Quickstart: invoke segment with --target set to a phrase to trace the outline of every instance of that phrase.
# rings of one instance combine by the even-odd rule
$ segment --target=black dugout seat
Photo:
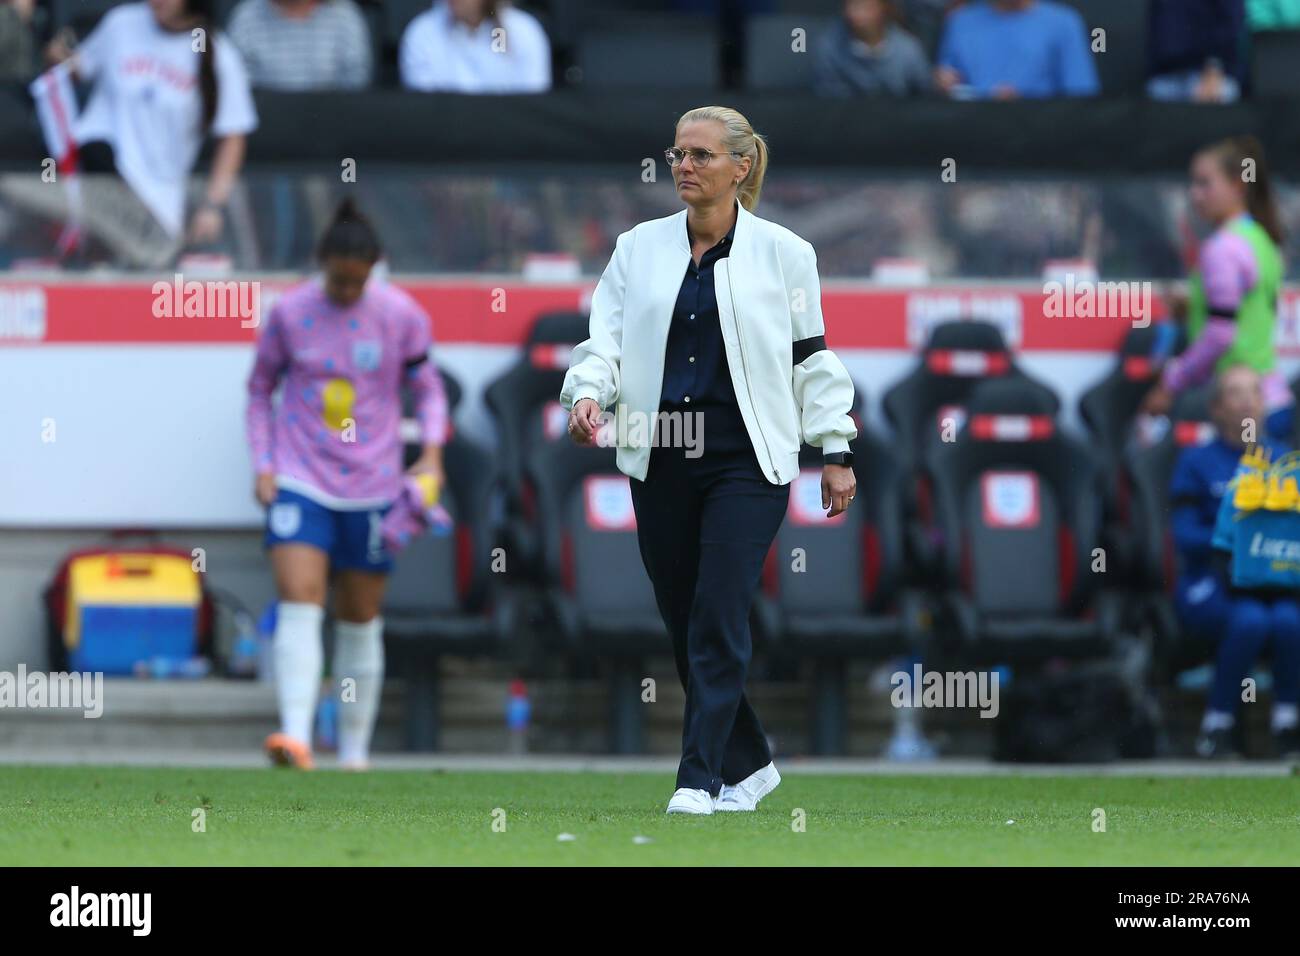
[[[882,411],[892,430],[892,450],[899,462],[904,484],[903,508],[908,519],[903,532],[910,560],[921,579],[934,570],[940,545],[934,524],[930,477],[927,471],[927,455],[932,444],[954,437],[964,420],[965,406],[975,388],[985,380],[1005,380],[1025,383],[1041,393],[1053,416],[1059,411],[1059,401],[1051,388],[1036,381],[1019,369],[997,326],[987,322],[956,320],[935,326],[920,353],[918,363],[909,374],[887,390],[882,398]]]
[[[1170,323],[1157,323],[1141,328],[1132,328],[1126,334],[1115,362],[1105,377],[1084,392],[1079,401],[1079,416],[1088,434],[1098,468],[1103,498],[1103,539],[1114,568],[1129,578],[1139,574],[1138,565],[1143,557],[1143,545],[1132,515],[1132,477],[1124,455],[1141,402],[1156,382],[1166,360],[1180,350],[1183,337],[1180,328]]]
[[[1137,433],[1131,436],[1124,453],[1125,466],[1133,481],[1131,518],[1137,539],[1141,546],[1136,567],[1141,583],[1162,592],[1170,592],[1176,579],[1175,554],[1170,527],[1169,487],[1178,458],[1186,449],[1209,443],[1215,438],[1216,430],[1209,414],[1210,390],[1207,386],[1181,393],[1175,401],[1163,432],[1156,441]]]
[[[642,752],[644,718],[641,682],[646,672],[642,660],[653,655],[672,655],[671,645],[640,555],[628,477],[617,471],[614,446],[579,447],[562,434],[550,441],[537,441],[529,459],[529,470],[536,487],[542,572],[556,627],[569,650],[604,665],[609,678],[611,747],[615,753]]]
[[[1052,657],[1089,657],[1105,655],[1118,635],[1122,603],[1102,588],[1104,577],[1091,571],[1100,538],[1100,511],[1092,458],[1080,444],[1060,433],[1052,400],[1031,382],[1003,380],[982,383],[971,396],[966,422],[954,441],[934,443],[928,466],[935,484],[936,517],[943,534],[942,565],[944,585],[936,629],[937,648],[948,657],[976,663],[1033,662]]]
[[[589,337],[589,319],[584,313],[558,312],[541,315],[530,330],[518,361],[485,389],[484,400],[497,424],[499,442],[497,479],[503,493],[505,517],[502,542],[516,567],[511,569],[534,579],[540,574],[537,536],[539,519],[533,483],[527,478],[525,463],[540,438],[552,439],[549,431],[536,427],[541,417],[561,408],[558,399],[575,345]]]
[[[1167,429],[1157,441],[1150,443],[1135,435],[1125,453],[1127,468],[1133,479],[1132,525],[1141,548],[1136,566],[1137,580],[1146,590],[1141,620],[1152,629],[1157,665],[1177,671],[1204,658],[1205,649],[1184,640],[1173,606],[1173,594],[1179,571],[1177,554],[1171,528],[1170,487],[1174,470],[1180,456],[1187,450],[1213,441],[1217,432],[1209,416],[1210,387],[1183,392],[1176,400],[1169,416]]]
[[[441,500],[456,523],[449,535],[427,534],[412,541],[397,557],[383,607],[384,637],[390,674],[406,678],[408,685],[407,716],[407,746],[414,750],[435,750],[438,745],[440,700],[439,673],[442,656],[467,657],[498,654],[514,632],[514,604],[497,584],[501,576],[491,572],[492,531],[489,525],[490,484],[482,479],[492,468],[491,456],[483,449],[456,435],[444,447],[443,461],[447,481]],[[408,452],[408,462],[419,450],[413,447]]]
[[[806,446],[800,453],[800,471],[791,484],[789,509],[765,563],[759,616],[776,656],[796,661],[811,660],[815,676],[812,695],[811,752],[821,754],[844,754],[847,722],[848,662],[854,659],[884,659],[918,646],[923,608],[919,596],[901,591],[903,564],[900,473],[886,443],[859,426],[859,435],[851,444],[857,488],[854,502],[848,511],[829,520],[821,504],[822,451]]]

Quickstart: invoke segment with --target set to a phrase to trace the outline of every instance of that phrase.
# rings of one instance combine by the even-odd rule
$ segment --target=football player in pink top
[[[370,275],[382,252],[376,232],[350,201],[343,201],[316,249],[323,275],[290,288],[275,303],[262,327],[248,389],[247,426],[255,473],[255,496],[268,510],[265,538],[280,598],[274,638],[274,668],[282,730],[268,737],[265,750],[276,764],[311,768],[311,733],[323,665],[322,624],[330,575],[335,583],[336,641],[332,673],[342,687],[338,748],[341,767],[365,768],[382,685],[384,662],[380,610],[391,559],[380,534],[383,516],[402,492],[401,387],[412,388],[424,449],[410,473],[429,472],[443,485],[442,447],[450,433],[447,403],[440,377],[431,360],[432,336],[429,317],[408,294]],[[280,386],[280,402],[273,406],[272,393]]]

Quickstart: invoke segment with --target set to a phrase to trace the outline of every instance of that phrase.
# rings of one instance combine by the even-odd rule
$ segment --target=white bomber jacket
[[[828,452],[846,451],[858,432],[849,414],[854,402],[854,385],[843,363],[826,347],[815,252],[812,245],[786,228],[753,215],[737,203],[738,217],[730,253],[714,264],[715,289],[727,363],[742,417],[764,474],[772,484],[788,484],[798,472],[798,455],[802,441]],[[659,409],[668,334],[675,303],[691,256],[686,227],[686,209],[673,215],[639,224],[618,237],[615,251],[592,296],[589,338],[575,347],[559,400],[567,410],[584,397],[594,399],[605,412],[618,402],[617,415],[650,423]],[[647,473],[654,427],[622,429],[615,456],[619,471],[642,481]]]

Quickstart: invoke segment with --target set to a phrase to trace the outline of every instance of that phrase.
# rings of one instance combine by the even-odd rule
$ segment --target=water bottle
[[[252,678],[257,675],[260,659],[260,649],[257,624],[248,612],[240,610],[234,613],[234,625],[236,629],[236,636],[232,646],[228,663],[228,669],[230,676],[241,678]]]
[[[531,705],[528,697],[525,683],[520,679],[511,680],[506,710],[506,723],[509,736],[508,750],[511,754],[519,755],[527,752],[527,737],[531,711]]]
[[[328,752],[337,751],[338,739],[339,707],[339,687],[333,680],[328,680],[322,691],[316,716],[315,733],[317,750]]]
[[[161,655],[135,662],[134,671],[136,678],[153,679],[200,679],[209,675],[210,663],[207,658],[201,657],[182,659],[162,656]]]

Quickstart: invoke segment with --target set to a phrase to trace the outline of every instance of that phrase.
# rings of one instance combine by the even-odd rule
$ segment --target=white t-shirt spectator
[[[283,91],[362,88],[370,82],[372,63],[370,33],[362,13],[352,0],[325,0],[314,5],[305,17],[287,16],[273,0],[241,0],[232,13],[228,26],[229,35],[241,54],[254,86]]]
[[[159,26],[146,3],[132,3],[112,8],[76,51],[78,75],[95,84],[89,101],[73,127],[78,143],[105,141],[112,145],[116,169],[168,232],[177,237],[183,232],[186,183],[204,141],[202,97],[199,84],[200,54],[194,51],[191,32],[167,32]],[[216,137],[250,133],[258,123],[244,66],[234,45],[220,32],[215,36],[214,65],[218,92],[216,113],[210,131]]]
[[[399,54],[402,85],[415,90],[496,94],[546,92],[551,87],[551,59],[549,41],[539,22],[528,13],[503,5],[498,10],[498,22],[485,18],[475,29],[455,20],[445,2],[438,0],[431,9],[413,19],[403,34]]]

